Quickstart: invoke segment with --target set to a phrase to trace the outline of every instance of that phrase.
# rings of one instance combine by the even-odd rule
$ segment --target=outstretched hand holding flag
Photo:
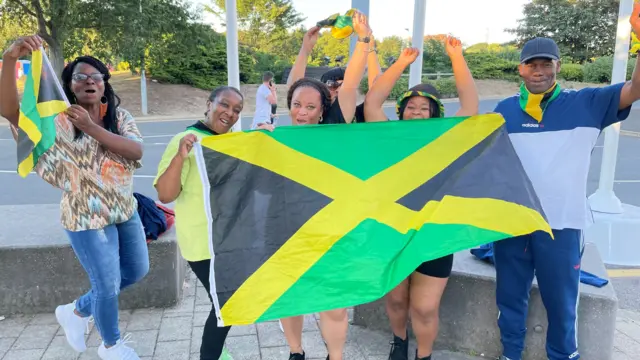
[[[32,52],[31,69],[26,78],[20,110],[17,146],[18,174],[24,178],[31,172],[36,165],[40,156],[54,144],[56,137],[55,119],[58,114],[66,110],[69,106],[69,102],[47,57],[42,47]]]
[[[318,22],[317,25],[320,28],[330,28],[332,36],[337,39],[343,39],[347,38],[354,32],[353,17],[356,12],[356,9],[350,9],[343,16],[338,13],[334,14],[327,18]]]

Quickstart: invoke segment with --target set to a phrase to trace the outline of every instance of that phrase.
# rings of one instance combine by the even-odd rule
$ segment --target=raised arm
[[[371,42],[373,47],[373,51],[369,52],[367,59],[368,86],[369,90],[380,75],[381,76],[382,71],[378,60],[375,42],[372,35]]]
[[[16,64],[19,58],[25,56],[38,49],[42,46],[42,39],[37,36],[30,36],[20,38],[13,43],[3,54],[3,69],[0,73],[0,115],[8,120],[12,126],[18,127],[20,106],[15,73]]]
[[[301,48],[293,66],[289,74],[287,82],[287,87],[289,87],[295,82],[305,76],[305,72],[307,65],[309,57],[319,37],[320,27],[314,26],[305,34]]]
[[[405,48],[402,52],[398,60],[387,69],[375,82],[368,92],[365,99],[365,105],[364,110],[366,122],[373,122],[386,121],[387,119],[382,106],[389,96],[395,84],[409,65],[415,61],[419,54],[418,48]]]
[[[66,111],[68,118],[75,127],[90,136],[111,151],[122,156],[127,159],[136,161],[141,159],[143,154],[142,137],[138,130],[133,117],[127,113],[120,126],[121,135],[115,134],[94,122],[87,111],[79,105],[72,105]]]
[[[342,113],[346,123],[351,123],[355,115],[358,88],[363,77],[367,60],[372,46],[370,35],[371,35],[371,30],[368,24],[366,16],[360,12],[356,12],[353,17],[354,30],[358,38],[355,48],[345,72],[343,83],[338,94],[338,99]]]
[[[195,142],[198,142],[197,137],[193,134],[188,134],[180,138],[174,138],[167,147],[160,161],[154,185],[158,194],[158,198],[162,203],[167,204],[175,201],[180,194],[189,172],[190,164],[188,160],[189,154]]]
[[[625,83],[620,94],[620,101],[618,109],[625,109],[632,105],[635,101],[640,100],[640,72],[638,69],[640,62],[640,56],[638,56],[631,80]],[[634,32],[636,36],[640,36],[640,3],[634,1],[634,6],[630,21]]]
[[[271,84],[269,87],[269,93],[266,99],[271,105],[277,104],[277,96],[276,89],[275,85]]]
[[[472,116],[478,114],[479,108],[479,101],[478,92],[474,80],[463,55],[462,43],[459,40],[451,36],[446,39],[445,47],[448,55],[452,63],[452,67],[460,102],[461,109],[455,114],[458,116]]]

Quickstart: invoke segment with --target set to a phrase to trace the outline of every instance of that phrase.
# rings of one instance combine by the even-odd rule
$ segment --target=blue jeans
[[[553,230],[554,239],[544,232],[538,232],[528,235],[499,241],[494,244],[494,256],[497,274],[497,287],[496,291],[497,305],[500,312],[498,322],[501,333],[501,340],[504,349],[503,355],[514,360],[520,360],[525,341],[529,294],[534,276],[537,278],[541,297],[547,312],[548,322],[546,349],[549,360],[579,360],[576,327],[582,245],[581,231],[573,229]]]
[[[147,273],[149,269],[148,249],[142,224],[137,211],[128,221],[118,224],[110,225],[100,230],[90,230],[73,232],[67,231],[73,249],[81,264],[87,273],[91,284],[91,290],[79,298],[76,303],[76,309],[84,318],[93,315],[96,326],[106,346],[114,346],[120,338],[120,334],[118,326],[118,297],[121,290],[141,280]]]

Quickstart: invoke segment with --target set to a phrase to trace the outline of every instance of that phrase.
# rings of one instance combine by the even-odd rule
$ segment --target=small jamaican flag
[[[332,36],[337,39],[343,39],[349,37],[354,31],[352,18],[356,10],[354,9],[350,9],[343,16],[338,13],[334,14],[327,18],[317,23],[317,26],[321,28],[330,28]]]

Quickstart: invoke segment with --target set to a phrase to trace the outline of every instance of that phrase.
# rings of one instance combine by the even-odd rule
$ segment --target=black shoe
[[[303,352],[302,354],[296,353],[290,353],[290,355],[289,360],[305,360],[305,353]]]
[[[404,340],[394,335],[394,339],[391,343],[391,348],[389,356],[389,360],[408,360],[408,337]]]

